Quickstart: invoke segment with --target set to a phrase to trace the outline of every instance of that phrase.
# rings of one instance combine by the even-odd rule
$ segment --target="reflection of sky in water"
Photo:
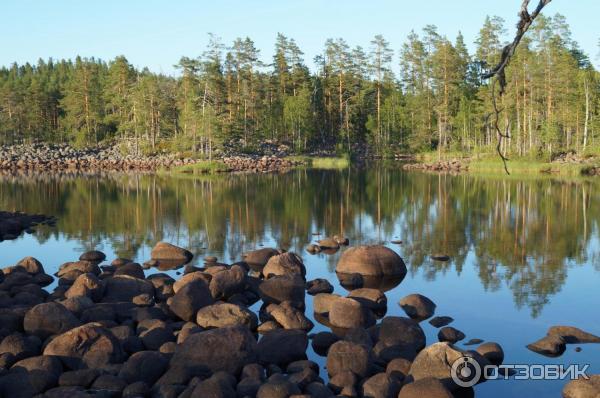
[[[404,240],[403,246],[386,243],[406,260],[410,272],[399,286],[388,292],[388,315],[404,315],[397,303],[404,295],[421,292],[438,304],[436,315],[449,315],[455,319],[453,326],[465,332],[467,337],[499,342],[505,350],[507,363],[589,363],[591,373],[600,373],[600,345],[582,345],[583,351],[577,354],[571,345],[562,357],[554,359],[545,358],[526,350],[525,345],[542,337],[550,325],[573,325],[596,334],[600,331],[594,311],[600,299],[598,265],[600,246],[596,219],[579,228],[562,230],[560,223],[568,224],[568,218],[581,216],[570,213],[547,215],[537,209],[535,217],[552,216],[555,236],[547,237],[550,246],[564,244],[562,240],[575,239],[582,243],[579,252],[565,248],[565,258],[540,257],[540,251],[527,247],[523,263],[519,265],[503,263],[494,256],[506,247],[493,247],[494,224],[502,219],[501,210],[488,209],[470,200],[456,201],[456,205],[445,214],[441,214],[439,198],[425,205],[423,209],[416,207],[382,215],[372,211],[374,197],[361,197],[350,204],[357,207],[344,222],[351,244],[386,241],[396,238]],[[289,219],[285,220],[287,226],[276,225],[276,216],[270,215],[268,220],[254,219],[258,233],[252,236],[240,230],[239,220],[227,217],[222,231],[212,235],[200,230],[188,231],[186,221],[178,217],[173,218],[169,209],[162,212],[171,218],[162,225],[162,239],[186,247],[196,248],[196,261],[209,254],[227,262],[239,260],[243,251],[265,246],[276,246],[285,228],[296,228]],[[117,256],[114,244],[122,239],[117,231],[89,238],[84,230],[63,232],[65,219],[86,216],[67,212],[60,215],[56,231],[41,244],[35,235],[26,235],[17,240],[0,243],[3,266],[12,265],[27,254],[38,258],[49,272],[54,272],[60,264],[76,259],[84,249],[93,245],[106,253],[109,261]],[[564,382],[514,381],[496,381],[477,386],[477,397],[528,396],[558,396]],[[326,278],[334,283],[336,293],[345,294],[333,271],[339,255],[311,255],[301,250],[307,270],[307,279]],[[434,225],[422,225],[421,234],[408,232],[420,211],[425,211],[432,224],[447,216],[451,224],[458,213],[468,216],[468,222],[461,218],[462,237],[453,230],[443,237]],[[310,242],[310,233],[316,231],[333,234],[339,230],[339,220],[322,221],[312,215],[303,231],[304,235],[288,238],[289,247],[298,249]],[[149,259],[152,234],[137,230],[138,240],[133,256],[139,263]],[[447,264],[435,263],[428,259],[429,254],[442,250],[453,256],[453,261]],[[523,216],[518,203],[500,203],[499,209],[507,209],[511,220]],[[406,203],[420,199],[416,184],[410,193],[401,191],[397,200]],[[429,343],[437,341],[437,329],[422,322]],[[224,204],[216,200],[209,209],[201,200],[197,212],[210,212]],[[100,218],[93,222],[102,231],[110,222]],[[233,198],[231,208],[242,205],[244,194]],[[110,199],[115,203],[134,199],[123,195]],[[307,314],[312,315],[312,296],[307,296]],[[479,222],[489,226],[479,231],[471,225]],[[325,361],[311,352],[311,357],[323,367]],[[587,201],[594,203],[593,189],[589,189]],[[287,206],[279,197],[271,206]],[[585,217],[598,217],[589,206]],[[382,188],[382,196],[399,194]],[[174,205],[184,207],[186,198],[180,198]],[[314,332],[328,329],[316,322]],[[572,236],[583,228],[587,236]],[[487,247],[474,247],[473,242],[483,242]],[[260,192],[254,192],[254,201],[260,200]],[[11,194],[4,190],[1,195],[4,199]],[[515,231],[533,234],[536,230]],[[260,208],[268,208],[270,203],[262,203]],[[534,186],[535,189],[551,189],[547,187]],[[340,198],[332,197],[324,200],[335,201]],[[519,278],[527,280],[519,286]],[[485,283],[491,276],[494,283]],[[288,189],[283,183],[278,189]],[[169,271],[175,278],[177,271]],[[332,216],[325,211],[325,218]],[[288,197],[292,202],[298,198]]]

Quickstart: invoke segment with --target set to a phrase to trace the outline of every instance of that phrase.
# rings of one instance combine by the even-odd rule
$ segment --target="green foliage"
[[[122,141],[131,152],[146,153],[167,150],[190,154],[194,157],[212,159],[214,150],[226,142],[236,140],[248,151],[254,151],[264,139],[276,139],[290,144],[297,154],[320,147],[335,148],[338,153],[351,153],[358,144],[367,144],[371,153],[388,156],[398,151],[413,153],[436,151],[439,159],[447,152],[493,152],[498,136],[493,127],[492,83],[480,80],[481,73],[497,62],[503,45],[504,23],[499,17],[487,17],[479,33],[471,55],[461,33],[454,39],[440,34],[435,26],[428,25],[420,33],[410,32],[395,59],[392,47],[383,36],[377,35],[371,40],[367,51],[360,46],[352,47],[342,38],[328,39],[321,54],[315,58],[316,70],[310,71],[296,42],[281,33],[277,35],[273,59],[269,66],[260,61],[260,53],[251,38],[238,38],[226,47],[216,35],[210,35],[208,46],[198,58],[182,57],[177,65],[179,76],[171,77],[134,68],[123,55],[107,63],[93,58],[77,58],[73,61],[48,61],[0,68],[0,142],[43,141],[70,142],[76,145],[94,145],[104,140]],[[508,86],[497,106],[503,110],[498,124],[513,137],[504,141],[501,150],[508,155],[540,157],[568,150],[592,154],[600,144],[600,77],[587,56],[572,39],[564,16],[539,17],[518,48],[506,73]],[[399,76],[392,73],[393,63],[400,63]]]

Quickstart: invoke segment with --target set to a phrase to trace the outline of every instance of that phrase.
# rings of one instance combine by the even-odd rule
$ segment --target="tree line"
[[[324,146],[351,153],[357,144],[366,145],[372,153],[385,155],[392,151],[488,151],[496,144],[496,136],[491,119],[494,109],[491,83],[480,77],[499,61],[505,41],[505,22],[499,17],[487,17],[476,39],[474,53],[470,54],[462,34],[451,40],[431,25],[418,32],[411,32],[397,52],[381,34],[374,37],[367,48],[350,46],[343,38],[328,39],[321,54],[314,58],[314,71],[307,66],[303,53],[294,40],[278,33],[273,58],[267,64],[261,60],[260,52],[250,38],[239,38],[226,47],[217,36],[210,35],[208,46],[198,58],[182,57],[177,66],[178,76],[171,76],[135,69],[123,55],[109,62],[93,58],[78,57],[74,60],[49,61],[0,68],[0,141],[6,143],[41,141],[91,145],[112,141],[128,143],[139,152],[184,151],[208,157],[224,144],[233,142],[245,151],[254,151],[264,139],[276,139],[289,143],[297,153]],[[569,26],[562,15],[540,16],[523,40],[506,72],[508,87],[496,106],[502,109],[501,126],[512,138],[502,141],[505,154],[540,155],[570,150],[590,152],[598,147],[600,123],[600,77],[589,58],[572,38]]]

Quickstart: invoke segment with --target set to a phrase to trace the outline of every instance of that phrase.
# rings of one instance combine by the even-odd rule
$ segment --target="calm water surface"
[[[443,176],[411,173],[376,166],[366,171],[349,170],[339,171],[298,170],[284,175],[230,175],[192,179],[173,179],[155,176],[66,177],[0,177],[0,209],[42,213],[58,217],[56,228],[41,227],[33,234],[0,244],[3,266],[11,265],[29,254],[41,260],[48,272],[54,272],[60,264],[77,258],[82,252],[93,248],[103,250],[111,261],[115,256],[132,258],[140,262],[146,261],[155,242],[164,240],[193,250],[197,262],[211,254],[223,261],[238,261],[244,251],[266,246],[286,248],[301,254],[307,267],[308,279],[323,277],[334,283],[336,293],[345,294],[333,271],[339,255],[310,255],[303,250],[318,231],[324,236],[343,233],[353,244],[382,243],[399,252],[410,271],[402,283],[388,292],[388,315],[405,315],[397,304],[400,298],[411,293],[423,293],[438,304],[436,314],[455,317],[453,326],[465,332],[467,337],[499,342],[506,352],[505,363],[525,363],[590,364],[590,373],[600,373],[600,345],[584,345],[578,354],[571,345],[562,357],[549,359],[526,350],[525,345],[543,336],[550,325],[570,324],[600,335],[597,309],[600,302],[600,245],[599,241],[600,211],[599,180],[576,180],[493,178],[470,176]],[[510,380],[483,383],[475,388],[477,397],[559,396],[564,382]],[[437,329],[423,321],[429,344],[437,341]],[[452,259],[446,263],[429,260],[432,253],[447,253]],[[307,296],[307,314],[312,314],[312,296]],[[312,358],[324,366],[324,360],[311,352]],[[393,239],[402,239],[402,246],[389,243]],[[328,329],[317,322],[314,331]]]

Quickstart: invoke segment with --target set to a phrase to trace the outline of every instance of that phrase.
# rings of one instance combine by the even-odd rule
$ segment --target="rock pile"
[[[111,146],[81,149],[76,149],[65,144],[33,144],[29,145],[5,145],[0,147],[0,170],[24,170],[53,171],[69,170],[88,171],[98,171],[102,170],[121,171],[131,170],[142,171],[149,171],[161,168],[169,168],[194,163],[193,159],[182,159],[173,154],[164,154],[151,156],[128,154],[123,154],[117,147]]]
[[[196,159],[183,157],[179,154],[137,155],[130,153],[124,154],[115,146],[108,146],[93,148],[77,149],[64,144],[33,144],[29,145],[8,145],[0,146],[0,170],[12,172],[35,171],[54,172],[58,171],[65,172],[132,171],[140,172],[167,169],[200,162]],[[229,167],[230,171],[269,172],[287,171],[301,163],[272,155],[270,156],[231,156],[222,158],[223,162]]]
[[[405,170],[420,170],[436,172],[445,172],[450,173],[467,172],[469,169],[468,163],[466,163],[460,160],[455,159],[447,161],[442,161],[431,163],[413,163],[405,164],[401,167]]]
[[[223,158],[223,161],[231,171],[239,171],[260,173],[273,172],[282,172],[287,171],[297,166],[302,164],[302,162],[283,158],[275,156],[234,156]]]
[[[0,396],[5,397],[242,397],[272,398],[285,397],[357,397],[388,398],[472,396],[472,390],[461,390],[450,376],[453,361],[467,356],[481,365],[501,364],[505,354],[497,343],[486,343],[471,351],[464,351],[445,341],[426,346],[426,336],[418,320],[434,315],[435,304],[425,296],[410,295],[401,300],[402,307],[410,317],[386,316],[387,298],[381,289],[366,287],[351,290],[347,296],[336,294],[326,280],[305,281],[306,269],[300,257],[293,253],[267,248],[243,254],[244,261],[228,265],[207,257],[204,268],[186,266],[184,275],[177,281],[165,273],[146,274],[143,267],[126,259],[116,259],[109,265],[102,264],[106,256],[100,251],[84,252],[77,261],[64,263],[55,275],[58,280],[51,293],[44,289],[55,281],[37,260],[30,257],[0,271]],[[356,247],[353,255],[340,261],[338,267],[365,276],[382,273],[395,276],[406,272],[404,264],[396,254],[378,246]],[[157,258],[187,260],[189,251],[160,242],[151,253]],[[311,334],[314,324],[306,315],[306,293],[313,295],[314,318],[332,330]],[[597,339],[576,329],[563,327],[550,330],[570,341]],[[326,357],[326,373],[306,357],[309,343],[316,354]],[[449,336],[463,333],[453,328],[440,329],[440,340],[457,340]],[[448,317],[440,317],[445,325],[453,320]]]

